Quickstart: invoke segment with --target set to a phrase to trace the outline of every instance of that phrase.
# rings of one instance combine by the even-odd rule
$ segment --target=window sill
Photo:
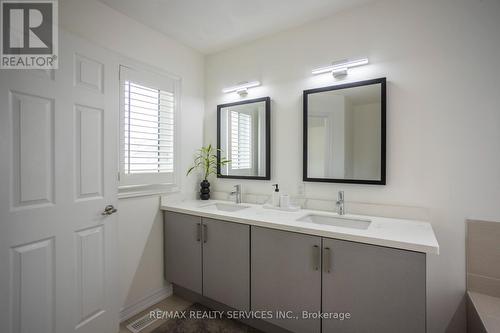
[[[135,197],[150,196],[175,193],[181,192],[177,185],[171,184],[153,184],[151,185],[142,185],[126,186],[122,186],[118,188],[118,199],[122,199]]]

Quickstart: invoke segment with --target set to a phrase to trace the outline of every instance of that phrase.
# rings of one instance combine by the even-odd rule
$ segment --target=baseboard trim
[[[169,284],[155,291],[144,297],[135,303],[131,305],[125,307],[121,309],[120,314],[120,323],[132,317],[145,310],[151,306],[159,302],[172,295],[172,286],[173,285]]]

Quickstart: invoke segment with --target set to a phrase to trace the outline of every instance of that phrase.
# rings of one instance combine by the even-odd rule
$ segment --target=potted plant
[[[196,169],[200,169],[202,171],[203,179],[200,185],[200,200],[208,200],[210,197],[210,184],[208,181],[208,177],[211,175],[217,175],[217,166],[221,167],[231,162],[230,161],[222,157],[219,162],[217,158],[217,153],[222,151],[219,149],[214,149],[210,143],[208,146],[202,147],[199,149],[195,155],[194,161],[194,165],[188,169],[186,176]]]

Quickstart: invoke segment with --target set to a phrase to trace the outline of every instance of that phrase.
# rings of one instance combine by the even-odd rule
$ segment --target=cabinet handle
[[[203,227],[203,242],[206,243],[207,243],[208,236],[207,238],[208,231],[208,228],[206,224],[204,224]]]
[[[330,273],[331,271],[331,252],[329,247],[325,247],[324,249],[323,256],[323,261],[324,270],[326,273]]]
[[[200,242],[201,240],[201,223],[197,223],[197,241]]]
[[[321,256],[320,252],[320,248],[318,245],[314,245],[313,248],[313,267],[315,271],[317,271],[319,270],[320,262],[320,256]]]

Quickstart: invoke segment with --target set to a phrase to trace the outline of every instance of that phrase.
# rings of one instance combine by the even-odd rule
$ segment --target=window
[[[126,80],[124,86],[124,174],[131,174],[153,173],[168,172],[173,172],[173,126],[174,116],[173,107],[174,99],[172,93],[145,86]]]
[[[120,146],[120,186],[129,187],[165,184],[171,185],[175,184],[175,161],[176,157],[175,142],[175,134],[176,112],[178,105],[179,80],[172,78],[151,73],[138,71],[124,66],[120,66],[120,108],[121,114],[120,131],[121,135]]]
[[[248,114],[235,111],[231,111],[230,116],[231,120],[231,136],[230,134],[231,142],[231,168],[234,170],[238,170],[251,169],[252,165],[252,132],[251,134],[252,126],[252,117]]]

